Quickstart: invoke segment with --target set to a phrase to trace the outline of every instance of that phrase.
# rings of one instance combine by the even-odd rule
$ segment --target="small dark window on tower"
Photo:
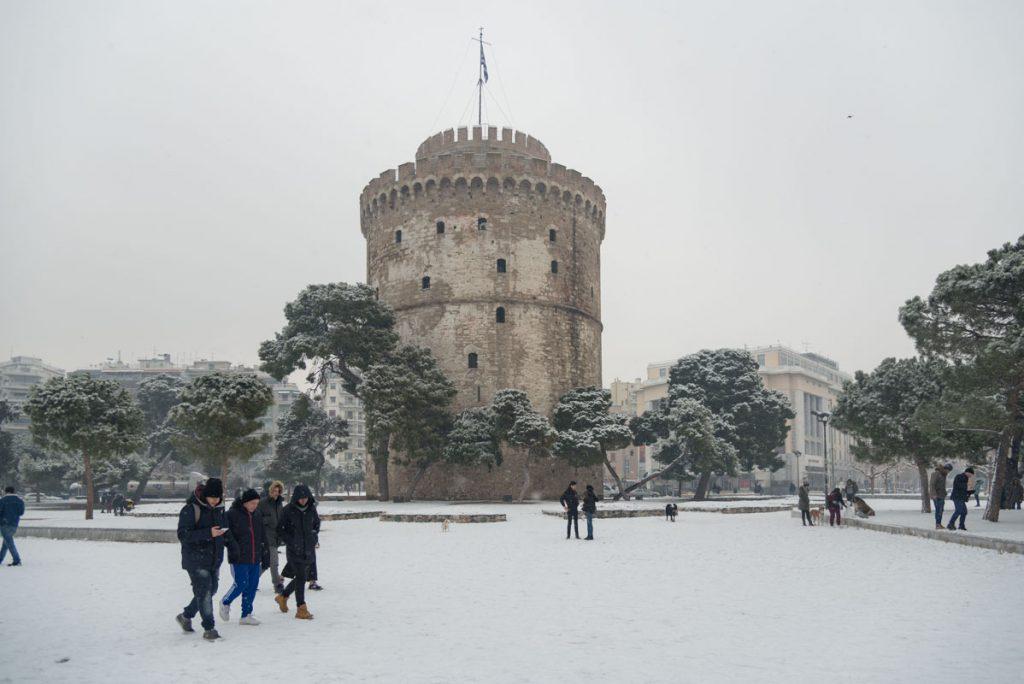
[[[478,368],[478,357],[477,353],[469,353],[468,358],[468,368],[473,369]]]
[[[557,231],[554,229],[549,229],[549,241],[552,242],[556,242],[557,236]]]
[[[487,226],[487,219],[483,217],[478,217],[477,221],[477,225],[479,230],[486,230]]]
[[[436,224],[436,233],[439,234],[444,234],[445,232],[445,223],[442,221],[437,221]]]
[[[550,266],[551,273],[556,274],[558,273],[558,264],[557,260],[552,260]]]
[[[593,299],[594,295],[594,289],[592,286],[590,289],[590,295]]]
[[[401,243],[402,241],[402,232],[401,230],[397,230],[396,232],[395,230],[395,243]]]
[[[498,307],[496,310],[496,323],[505,323],[506,317],[506,313],[504,307]]]
[[[425,275],[422,279],[421,284],[422,289],[429,289],[430,287],[430,277]]]
[[[497,259],[497,273],[506,273],[507,269],[506,260],[504,259]]]

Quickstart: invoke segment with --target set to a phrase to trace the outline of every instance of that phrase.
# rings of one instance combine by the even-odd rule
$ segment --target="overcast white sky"
[[[476,72],[471,36],[481,24],[493,45],[490,86],[510,119],[491,104],[490,123],[509,124],[540,137],[557,161],[580,170],[603,187],[609,203],[603,255],[604,379],[639,377],[647,363],[711,347],[781,343],[831,356],[846,370],[869,369],[886,356],[914,353],[897,320],[897,308],[909,296],[928,293],[937,273],[955,264],[982,260],[986,250],[1024,233],[1024,2],[523,2],[192,2],[0,0],[0,354],[30,354],[71,370],[121,353],[126,360],[167,352],[184,361],[204,357],[254,363],[259,342],[281,327],[283,304],[308,283],[365,280],[364,242],[358,228],[358,196],[368,179],[413,157],[418,143],[437,130],[464,122]]]

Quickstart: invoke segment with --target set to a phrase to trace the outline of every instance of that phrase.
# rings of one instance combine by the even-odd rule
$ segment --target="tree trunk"
[[[228,461],[226,458],[221,461],[221,468],[220,477],[222,485],[225,489],[227,488],[228,468]]]
[[[624,497],[625,494],[621,480],[606,453],[604,459],[605,464],[608,471],[611,475],[615,483],[619,493],[613,497],[617,500]]]
[[[409,501],[413,500],[416,488],[429,467],[429,463],[425,465],[420,465],[410,485],[406,499]]]
[[[527,495],[531,481],[529,457],[524,460],[523,469],[523,484],[519,496],[519,502],[522,503]]]
[[[990,484],[989,497],[983,519],[992,522],[998,522],[1005,487],[1008,480],[1009,461],[1007,455],[1010,445],[1009,428],[1005,428],[1000,441],[996,457],[995,470]]]
[[[1019,455],[1021,443],[1021,435],[1016,435],[1010,443],[1009,452],[1006,458],[1007,464],[1005,480],[1000,499],[1002,503],[1001,506],[1004,510],[1013,508],[1012,490],[1014,479],[1020,474],[1019,465]]]
[[[927,460],[916,457],[914,460],[917,467],[921,490],[921,513],[932,513],[931,500],[929,494],[929,490],[928,473],[927,468],[928,464]]]
[[[697,486],[693,500],[698,501],[703,501],[707,500],[707,493],[711,477],[711,471],[706,471],[708,472],[701,473]]]
[[[681,479],[677,479],[677,497],[681,498],[682,497],[683,489],[683,482],[685,482]]]
[[[149,479],[151,478],[153,473],[163,462],[167,458],[164,456],[155,461],[150,468],[140,474],[135,494],[135,503],[141,503],[143,495],[147,487]]]
[[[86,501],[85,520],[93,520],[93,515],[94,499],[91,457],[89,453],[85,453],[83,456],[84,485],[86,490]]]
[[[378,482],[378,500],[384,502],[388,501],[390,497],[389,494],[388,468],[387,459],[375,455],[373,459]]]

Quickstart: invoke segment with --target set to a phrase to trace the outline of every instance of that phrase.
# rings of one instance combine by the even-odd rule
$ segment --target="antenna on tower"
[[[479,43],[480,49],[480,55],[478,77],[478,126],[482,126],[482,102],[483,86],[488,80],[488,73],[484,51],[484,45],[489,45],[491,44],[483,40],[483,27],[479,27],[479,37],[472,39]]]

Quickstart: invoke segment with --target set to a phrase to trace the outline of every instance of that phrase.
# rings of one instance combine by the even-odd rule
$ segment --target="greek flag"
[[[482,70],[482,78],[483,82],[488,82],[488,72],[484,53],[483,49],[483,45],[481,43],[480,50],[480,62]]]

